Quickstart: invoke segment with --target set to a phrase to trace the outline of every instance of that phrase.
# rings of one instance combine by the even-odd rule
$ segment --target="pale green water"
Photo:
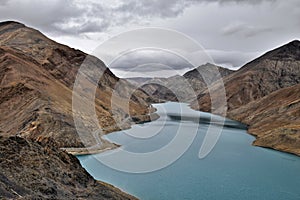
[[[104,165],[96,159],[98,155],[78,156],[82,164],[95,178],[112,184],[141,199],[149,200],[170,199],[203,199],[212,200],[210,199],[233,200],[238,199],[245,200],[250,199],[281,200],[293,200],[300,199],[300,159],[299,157],[276,151],[250,146],[254,138],[246,133],[244,129],[229,128],[233,126],[240,126],[240,124],[230,121],[227,122],[228,126],[223,129],[221,137],[213,150],[205,159],[198,159],[199,149],[203,141],[204,136],[209,125],[206,120],[201,120],[197,135],[189,149],[173,164],[163,169],[153,172],[141,174],[134,174],[116,171]],[[167,113],[174,115],[178,114],[179,106],[185,107],[183,115],[188,116],[187,120],[181,121],[176,118],[164,117],[150,124],[152,128],[161,125],[163,118],[167,119],[164,127],[159,134],[147,139],[137,139],[120,132],[116,132],[109,135],[108,138],[113,141],[123,145],[122,148],[136,153],[147,152],[159,149],[171,141],[177,131],[179,126],[194,129],[197,124],[189,119],[198,114],[198,113],[187,108],[186,104],[172,103],[168,103],[158,106],[167,110]],[[151,134],[151,128],[149,128],[149,133],[146,130],[141,133],[140,124],[130,129],[130,134],[137,135],[145,134]],[[205,113],[200,113],[206,117],[211,115]],[[158,113],[163,115],[162,109],[159,109]]]

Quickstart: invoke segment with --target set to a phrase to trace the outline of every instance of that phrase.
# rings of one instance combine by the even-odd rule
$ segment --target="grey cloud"
[[[180,71],[184,70],[187,71],[194,68],[189,62],[182,58],[174,54],[168,52],[158,51],[145,51],[140,51],[134,52],[126,54],[115,60],[109,67],[113,70],[128,72],[129,74],[136,73],[148,72],[171,71]],[[218,65],[232,69],[236,69],[242,66],[255,57],[257,57],[263,53],[259,52],[244,52],[232,51],[210,50],[205,51],[213,58],[213,62]]]
[[[33,1],[26,0],[20,1],[22,0],[8,0],[6,5],[0,8],[0,18],[3,20],[9,19],[19,21],[43,30],[46,31],[51,31],[55,30],[60,31],[56,26],[66,24],[77,15],[82,12],[82,9],[75,5],[73,1],[69,0],[61,1],[56,0],[52,1],[45,1],[31,0]]]
[[[254,26],[244,23],[239,22],[235,22],[233,23],[232,23],[222,29],[222,34],[225,35],[241,35],[245,37],[252,37],[258,34],[260,34],[272,31],[274,29],[270,27],[264,27]]]
[[[142,50],[140,51],[132,52],[124,55],[115,60],[109,67],[112,69],[115,69],[123,71],[140,72],[149,72],[165,70],[187,70],[192,69],[197,66],[193,66],[187,61],[183,58],[169,52],[159,51],[145,50],[147,51]],[[240,67],[245,64],[249,61],[258,56],[262,54],[261,52],[244,52],[232,51],[210,50],[206,50],[206,53],[212,57],[214,63],[224,67],[235,69]]]
[[[231,51],[211,50],[207,50],[207,52],[213,59],[215,63],[224,67],[226,67],[234,69],[238,68],[242,66],[247,62],[252,60],[253,58],[257,57],[263,53],[259,52],[246,52]]]
[[[66,0],[62,1],[56,0],[49,1],[43,0],[8,0],[5,6],[0,7],[0,19],[5,20],[9,19],[19,21],[39,29],[43,31],[55,33],[58,35],[62,34],[73,35],[90,32],[97,32],[106,30],[110,23],[111,16],[106,16],[105,8],[100,4],[96,4],[91,2]]]
[[[55,33],[59,35],[62,34],[73,35],[94,32],[101,32],[105,31],[111,27],[133,23],[142,24],[147,22],[153,20],[153,17],[160,18],[169,18],[176,17],[184,12],[185,9],[196,3],[211,2],[216,2],[223,4],[235,2],[236,3],[257,3],[271,0],[215,0],[211,1],[207,0],[155,0],[151,1],[145,0],[121,0],[120,5],[108,5],[101,2],[97,3],[94,1],[85,1],[81,0],[77,1],[68,0],[62,1],[55,0],[51,1],[41,0],[5,0],[0,7],[0,19],[5,20],[9,18],[11,19],[20,21],[45,31]]]
[[[248,27],[245,24],[241,23],[233,23],[235,24],[230,24],[227,26],[223,28],[222,33],[222,34],[226,35],[230,35],[235,34],[240,32],[244,29]]]
[[[143,16],[153,17],[151,16],[164,17],[175,17],[181,13],[183,12],[184,8],[196,2],[197,1],[193,1],[187,0],[189,1],[175,0],[163,0],[165,1],[157,0],[152,1],[144,0],[127,0],[129,1],[124,1],[120,6],[115,9],[115,11],[122,12],[126,12],[131,13],[134,17],[140,16],[145,17]]]
[[[243,3],[252,4],[256,4],[261,3],[265,1],[274,2],[278,0],[214,0],[212,1],[218,2],[222,4],[231,3]],[[210,0],[206,0],[208,1]]]
[[[10,0],[2,0],[1,3],[0,7],[6,6],[7,4]]]
[[[151,1],[147,0],[129,0],[121,2],[123,3],[112,11],[116,12],[125,14],[126,13],[136,18],[137,17],[176,17],[184,12],[185,9],[195,4],[204,3],[209,3],[216,2],[222,4],[222,5],[230,3],[240,3],[255,4],[260,3],[264,1],[277,1],[275,0],[162,0],[155,0]]]
[[[17,20],[42,31],[59,41],[83,50],[95,48],[98,40],[102,41],[117,33],[146,25],[173,29],[185,33],[207,48],[220,50],[210,50],[211,55],[217,64],[233,67],[238,67],[251,60],[260,54],[255,52],[267,51],[293,39],[299,39],[300,15],[300,0],[288,0],[284,1],[274,0],[152,0],[114,0],[112,4],[111,1],[81,0],[50,0],[3,0],[0,6],[0,20]],[[140,58],[132,55],[122,59],[123,65],[115,65],[116,69],[129,69],[133,66],[149,62],[156,59],[142,54]],[[165,57],[157,54],[157,60],[172,60],[165,64],[177,69],[186,68],[184,64],[174,62],[173,56]],[[131,61],[134,59],[139,60],[137,64]],[[90,43],[86,42],[85,38],[89,38]],[[137,39],[132,37],[133,42]],[[113,50],[107,49],[108,53]],[[147,65],[144,70],[148,70]]]
[[[125,71],[140,72],[149,72],[165,70],[175,70],[190,69],[194,68],[190,63],[183,58],[169,52],[158,50],[138,50],[140,51],[131,52],[120,57],[113,62],[109,67],[112,69],[116,69]]]

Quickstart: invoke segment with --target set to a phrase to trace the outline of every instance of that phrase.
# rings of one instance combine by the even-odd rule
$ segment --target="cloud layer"
[[[21,21],[35,27],[41,28],[45,31],[60,34],[79,34],[105,31],[111,27],[116,26],[120,26],[129,23],[144,24],[150,24],[153,18],[174,18],[182,14],[186,8],[202,3],[215,2],[219,3],[222,5],[233,3],[239,3],[256,4],[265,1],[273,1],[271,0],[162,0],[155,0],[151,1],[145,0],[114,0],[105,2],[89,0],[66,0],[62,1],[58,0],[53,0],[49,1],[45,0],[5,0],[1,2],[0,11],[0,19],[5,20],[9,19]]]
[[[103,41],[114,35],[131,29],[151,26],[174,29],[192,37],[206,49],[217,64],[233,68],[239,67],[262,53],[299,37],[300,33],[300,0],[294,0],[188,0],[109,0],[105,1],[89,0],[3,0],[0,6],[0,20],[16,20],[38,29],[52,38],[68,45],[82,49],[90,53]],[[165,64],[181,70],[187,68],[184,64],[174,60],[165,55],[159,55],[148,51],[147,55],[128,55],[120,60],[124,63],[123,68],[135,67],[141,62],[149,62],[150,58],[156,60],[171,59]],[[121,71],[120,64],[114,68]]]
[[[181,57],[168,51],[158,50],[141,50],[137,51],[131,52],[115,60],[110,66],[110,68],[115,69],[126,71],[139,72],[161,71],[162,70],[172,70],[191,69],[195,67],[188,62],[188,61]]]

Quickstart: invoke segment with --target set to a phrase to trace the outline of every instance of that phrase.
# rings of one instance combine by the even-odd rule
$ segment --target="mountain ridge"
[[[158,78],[148,79],[136,78],[136,84],[140,86],[145,92],[156,99],[156,102],[175,101],[190,102],[192,98],[196,96],[201,91],[206,89],[208,85],[210,85],[214,82],[221,79],[223,77],[230,75],[234,71],[229,69],[209,63],[206,63],[187,72],[181,76],[177,75],[166,78]],[[134,81],[134,79],[129,79],[129,81]]]
[[[149,104],[145,101],[149,97],[139,89],[131,96],[138,101],[126,100],[127,96],[125,95],[135,88],[124,80],[119,79],[106,67],[102,61],[95,57],[89,56],[83,52],[58,43],[48,38],[35,29],[29,28],[20,23],[12,22],[0,23],[0,56],[1,64],[0,68],[1,72],[0,88],[6,91],[11,91],[7,95],[12,95],[20,89],[23,91],[15,101],[0,105],[1,109],[6,115],[0,115],[0,128],[2,132],[8,135],[18,135],[29,138],[47,142],[48,138],[55,138],[60,147],[83,147],[74,125],[72,109],[72,91],[77,72],[82,63],[85,62],[96,67],[102,71],[103,75],[97,83],[96,100],[96,109],[101,127],[111,127],[106,132],[123,128],[129,128],[132,122],[126,122],[123,127],[119,127],[110,111],[111,103],[111,96],[117,83],[123,87],[122,93],[117,94],[117,101],[129,101],[131,114],[126,112],[121,103],[114,105],[119,111],[115,113],[121,121],[126,115],[135,116],[134,120],[146,121],[150,120],[149,111]],[[8,107],[14,109],[11,114],[6,111]],[[95,77],[91,76],[89,81],[92,85]],[[86,137],[90,137],[89,142],[93,143],[91,135]],[[34,92],[37,98],[31,98]],[[107,145],[111,146],[108,142],[103,142]],[[26,95],[26,91],[31,92]],[[17,116],[17,112],[22,113]]]
[[[295,111],[286,109],[278,105],[274,107],[269,104],[276,104],[276,101],[282,102],[283,105],[289,101],[286,97],[290,94],[289,90],[297,92],[300,82],[300,41],[296,40],[268,52],[248,63],[237,71],[223,79],[227,97],[227,113],[219,113],[219,114],[242,122],[250,126],[248,132],[258,137],[254,144],[256,145],[281,150],[299,155],[300,146],[291,144],[300,143],[300,139],[298,138],[299,128],[298,126],[300,122],[297,119]],[[212,109],[217,110],[217,108],[211,108],[210,95],[208,91],[203,91],[191,105],[195,109],[210,112]],[[222,89],[222,86],[213,84],[211,88],[212,94],[215,99],[219,99],[219,93]],[[289,126],[293,126],[296,131],[295,137],[289,137],[289,139],[285,139],[284,132],[291,132]],[[294,107],[298,107],[298,96],[294,96],[293,102],[295,101]],[[223,106],[225,102],[218,102],[219,106]],[[260,114],[266,118],[262,119],[259,115]],[[257,109],[261,109],[260,113],[257,113]],[[269,133],[268,140],[265,133]],[[282,121],[275,120],[276,117]],[[279,126],[274,125],[275,121]],[[257,127],[262,125],[262,129]],[[281,112],[282,109],[287,112]],[[275,134],[271,134],[273,130]],[[280,95],[281,91],[283,95]]]

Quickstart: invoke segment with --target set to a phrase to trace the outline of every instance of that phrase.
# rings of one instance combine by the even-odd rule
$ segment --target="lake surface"
[[[210,200],[219,199],[224,200],[241,199],[246,200],[250,199],[275,200],[293,200],[300,199],[300,157],[267,149],[251,146],[254,137],[247,134],[242,124],[226,119],[224,128],[220,129],[222,118],[208,114],[191,110],[186,104],[178,103],[154,104],[157,109],[157,113],[161,116],[158,120],[146,124],[136,125],[128,130],[109,134],[106,138],[114,142],[122,145],[122,150],[139,154],[158,151],[170,144],[177,135],[184,135],[188,138],[196,130],[192,143],[179,159],[170,165],[156,171],[145,173],[134,173],[122,172],[102,164],[100,157],[111,152],[94,155],[78,156],[81,163],[94,178],[111,184],[143,200],[191,199],[196,200],[205,199]],[[222,130],[220,138],[210,153],[204,159],[199,159],[199,150],[209,127],[215,130]],[[156,159],[149,160],[149,166],[159,165],[174,155],[177,149],[167,149],[170,153]],[[120,167],[127,166],[126,162],[138,167],[146,167],[138,162],[120,158]],[[183,148],[178,143],[178,148]],[[196,119],[200,117],[200,122]]]

